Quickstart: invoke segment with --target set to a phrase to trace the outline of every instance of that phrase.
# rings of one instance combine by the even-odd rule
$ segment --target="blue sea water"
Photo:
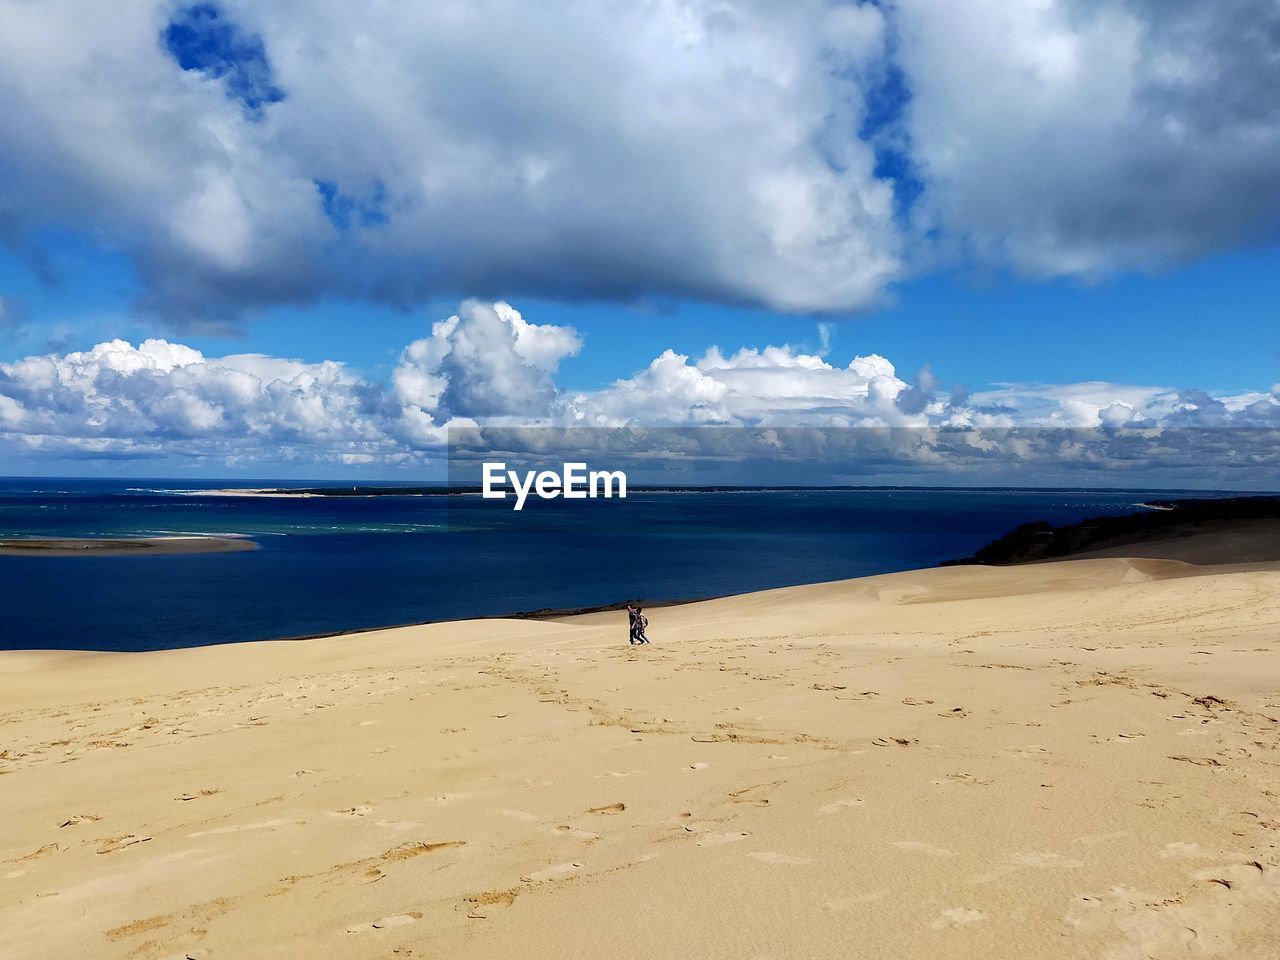
[[[878,490],[632,493],[626,500],[533,501],[519,514],[500,501],[444,496],[276,499],[192,494],[197,488],[309,486],[302,483],[12,479],[0,481],[0,537],[237,534],[251,536],[261,548],[250,552],[155,556],[44,557],[0,556],[0,648],[144,650],[317,634],[397,624],[601,604],[636,598],[659,600],[690,599],[933,566],[944,559],[963,556],[1023,522],[1041,519],[1062,524],[1093,516],[1130,513],[1142,500],[1171,496],[1171,491],[882,489]]]

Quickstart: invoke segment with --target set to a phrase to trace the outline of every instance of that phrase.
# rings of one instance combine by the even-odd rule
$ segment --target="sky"
[[[513,425],[1115,429],[1274,428],[1280,416],[1280,10],[1272,0],[1122,0],[885,0],[881,2],[674,0],[520,3],[495,0],[367,7],[330,0],[199,3],[141,0],[87,7],[73,0],[0,0],[0,92],[8,115],[0,146],[0,474],[403,478],[432,470],[453,427]]]

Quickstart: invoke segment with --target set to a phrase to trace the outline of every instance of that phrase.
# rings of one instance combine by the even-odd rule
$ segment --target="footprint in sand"
[[[94,815],[79,814],[81,815],[75,815],[60,823],[58,828],[63,828],[68,826],[72,826],[84,822],[100,821],[101,817]]]
[[[576,829],[568,825],[561,824],[553,828],[551,832],[560,835],[571,836],[589,843],[593,843],[603,839],[602,835],[581,829]]]
[[[1019,759],[1029,759],[1045,755],[1051,752],[1044,747],[1039,745],[1031,745],[1023,749],[1008,751],[1011,755]]]
[[[549,867],[521,877],[521,882],[540,882],[565,878],[577,872],[586,865],[582,862],[575,861]]]
[[[927,843],[915,841],[895,841],[891,844],[900,850],[924,853],[931,856],[940,857],[950,857],[956,855],[954,851],[948,849],[937,847]]]
[[[502,809],[503,815],[521,822],[536,822],[539,818],[535,815],[525,811],[509,809]]]
[[[964,908],[951,908],[942,911],[940,917],[931,923],[930,927],[935,930],[942,930],[950,928],[970,925],[987,919],[987,915],[979,910]]]
[[[598,807],[590,808],[586,811],[587,814],[596,815],[615,815],[623,812],[627,809],[625,803],[621,802],[614,803]]]
[[[695,770],[701,770],[706,769],[711,765],[707,762],[695,762],[688,765],[688,769]]]
[[[943,778],[931,780],[931,785],[942,786],[948,786],[957,784],[982,785],[982,786],[991,785],[994,781],[990,779],[983,779],[975,777],[967,773],[953,773],[947,775]]]
[[[193,800],[216,795],[221,791],[219,789],[207,788],[194,793],[190,792],[186,792],[174,798],[178,801],[188,802]],[[293,776],[298,776],[298,773]]]
[[[848,808],[857,806],[863,803],[862,799],[850,798],[845,798],[833,802],[820,807],[818,810],[819,815],[829,815],[838,813]]]
[[[786,855],[770,851],[758,851],[748,854],[752,858],[766,863],[792,865],[803,865],[811,862],[810,858]]]
[[[393,862],[410,859],[442,850],[458,848],[466,845],[466,841],[458,840],[451,840],[447,841],[429,842],[420,841],[403,843],[384,852],[381,856],[382,860]]]
[[[1226,936],[1222,916],[1212,907],[1195,908],[1179,902],[1162,904],[1162,897],[1129,887],[1113,886],[1107,891],[1082,894],[1073,898],[1062,920],[1081,933],[1097,935],[1122,930],[1127,936],[1131,956],[1156,957],[1193,955],[1190,947],[1196,946],[1195,955],[1231,956],[1231,941]]]
[[[114,852],[136,844],[147,842],[153,839],[149,836],[126,835],[121,837],[107,838],[101,841],[102,845],[96,852],[99,854],[106,854]]]
[[[756,792],[777,786],[783,781],[771,781],[749,785],[729,793],[728,798],[729,802],[740,805],[767,806],[772,802],[767,798],[756,796]]]
[[[748,832],[728,832],[724,833],[707,833],[699,838],[696,845],[705,847],[710,846],[719,846],[739,841],[750,836]]]
[[[360,805],[355,807],[334,811],[330,811],[330,816],[339,817],[363,817],[373,811],[374,807],[367,805]]]
[[[1269,900],[1275,899],[1277,893],[1276,874],[1271,874],[1268,882],[1266,870],[1261,862],[1255,861],[1230,863],[1195,871],[1191,875],[1194,879],[1219,885],[1227,890],[1233,890],[1239,892],[1239,888],[1252,886],[1266,882],[1270,888],[1264,893],[1264,897]]]
[[[379,929],[399,927],[411,924],[422,918],[422,914],[418,912],[408,912],[401,914],[386,916],[367,924],[359,924],[346,928],[346,932],[353,934],[364,932],[371,929]]]

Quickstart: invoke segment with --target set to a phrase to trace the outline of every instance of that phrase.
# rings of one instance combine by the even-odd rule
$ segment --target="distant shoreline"
[[[1015,556],[1011,543],[1022,543],[1025,536],[1037,541],[1047,529],[1078,545],[1077,549],[1055,555],[1028,555],[1006,560],[969,558],[943,561],[937,567],[968,565],[1000,566],[1068,559],[1083,559],[1103,554],[1114,556],[1144,556],[1203,564],[1280,561],[1280,495],[1199,500],[1158,500],[1135,504],[1141,511],[1122,517],[1100,517],[1056,528],[1043,521],[1023,525],[974,554],[993,557],[995,545]],[[442,623],[510,619],[553,621],[590,614],[624,611],[629,603],[653,610],[744,595],[730,593],[683,599],[649,600],[631,598],[603,604],[534,609],[498,614],[419,621],[276,638],[283,641],[320,639]],[[1114,527],[1128,528],[1132,537],[1109,536],[1090,539],[1087,531],[1100,528],[1111,533]]]
[[[13,538],[0,540],[0,556],[52,557],[87,556],[150,556],[252,551],[259,547],[252,539],[241,537],[202,535],[183,536],[103,538]]]
[[[1102,516],[1056,527],[1044,520],[1023,524],[964,558],[945,561],[940,566],[973,565],[1003,566],[1093,556],[1137,556],[1208,564],[1280,561],[1280,496],[1248,496],[1210,499],[1153,500],[1136,505],[1143,511],[1123,516]]]
[[[1134,505],[1142,510],[1123,517],[1100,517],[1056,528],[1044,521],[1025,524],[974,554],[994,557],[996,545],[1018,559],[965,559],[941,561],[937,567],[969,565],[1003,566],[1056,560],[1085,559],[1100,555],[1150,557],[1206,564],[1280,561],[1280,495],[1196,500],[1151,501]],[[604,604],[537,609],[499,614],[423,621],[280,638],[284,640],[318,639],[439,623],[505,619],[558,620],[590,614],[624,611],[629,603],[649,609],[660,609],[745,595],[729,593],[675,600],[622,600]],[[1057,531],[1064,543],[1077,544],[1076,549],[1053,555],[1018,554],[1012,544],[1022,545],[1025,537],[1039,541],[1044,530]],[[1097,528],[1110,535],[1090,539],[1088,532]],[[1123,537],[1115,530],[1126,530],[1133,536]]]
[[[1136,488],[1105,489],[1062,487],[949,486],[805,484],[751,485],[697,485],[628,483],[630,494],[678,493],[682,494],[769,493],[898,493],[964,492],[983,493],[1007,492],[1020,493],[1105,493],[1120,496],[1151,493],[1150,489]],[[252,487],[145,489],[131,487],[132,491],[187,497],[293,498],[332,498],[336,499],[398,497],[472,496],[484,492],[480,484],[393,485],[369,485],[288,487]],[[1232,495],[1226,491],[1186,489],[1169,492]],[[1161,501],[1135,502],[1132,506],[1159,510]]]
[[[1134,514],[1095,518],[1056,528],[1044,520],[1022,525],[963,559],[942,561],[938,567],[969,564],[998,566],[1103,556],[1129,556],[1176,560],[1197,564],[1216,564],[1280,561],[1280,495],[1161,500],[1149,497],[1146,501],[1133,500]],[[72,538],[0,538],[0,556],[84,557],[155,556],[250,551],[258,548],[256,541],[241,535],[194,534],[144,537]],[[630,601],[655,610],[733,596],[733,592],[682,599],[624,598],[613,602],[517,610],[508,612],[405,621],[253,639],[289,640],[318,639],[445,622],[510,619],[553,621],[589,614],[620,612]],[[776,487],[772,488],[714,488],[740,491],[789,490],[803,491],[865,489],[869,488]]]

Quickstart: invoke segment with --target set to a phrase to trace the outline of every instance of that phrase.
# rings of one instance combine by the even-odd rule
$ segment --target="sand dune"
[[[142,654],[0,653],[0,799],[0,955],[8,960],[57,957],[555,958],[1222,958],[1272,960],[1280,953],[1280,573],[1266,567],[1195,567],[1169,560],[1094,559],[1006,568],[958,567],[779,590],[655,611],[651,647],[630,649],[616,612],[550,622],[494,621],[431,625],[347,637]]]
[[[0,555],[36,557],[155,555],[250,551],[258,548],[254,541],[245,537],[203,534],[116,538],[32,538],[0,539]]]

